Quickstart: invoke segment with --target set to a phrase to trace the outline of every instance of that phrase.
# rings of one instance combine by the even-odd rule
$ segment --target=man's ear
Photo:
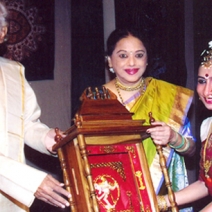
[[[7,26],[6,26],[2,27],[2,28],[0,32],[0,44],[4,42],[4,39],[6,35],[8,30]]]

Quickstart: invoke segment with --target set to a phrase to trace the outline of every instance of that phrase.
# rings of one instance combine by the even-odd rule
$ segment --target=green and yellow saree
[[[176,131],[188,137],[192,137],[190,130],[190,124],[187,118],[187,114],[192,101],[193,91],[189,90],[189,89],[178,86],[159,80],[152,78],[146,78],[145,80],[147,85],[145,93],[141,96],[139,93],[135,95],[126,101],[125,105],[128,110],[134,114],[132,119],[146,119],[144,124],[149,125],[149,112],[151,112],[155,120],[162,121],[169,125]],[[167,165],[172,185],[174,191],[180,190],[187,186],[188,182],[187,173],[184,161],[184,158],[168,146],[162,149],[167,161]],[[163,190],[163,183],[164,179],[160,168],[159,161],[159,157],[156,151],[155,146],[151,138],[143,140],[144,147],[146,154],[154,187],[157,195]],[[188,208],[180,211],[192,211],[192,209]]]

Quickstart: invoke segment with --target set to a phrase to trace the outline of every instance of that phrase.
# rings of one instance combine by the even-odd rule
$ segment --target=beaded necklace
[[[121,83],[116,76],[115,81],[115,83],[116,87],[117,87],[122,90],[128,91],[132,91],[140,89],[145,83],[143,78],[141,78],[141,80],[138,85],[132,86],[126,86]]]

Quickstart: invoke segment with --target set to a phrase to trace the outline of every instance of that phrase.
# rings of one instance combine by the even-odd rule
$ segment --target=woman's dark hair
[[[107,43],[107,49],[106,54],[109,56],[111,56],[116,46],[117,42],[123,38],[125,38],[131,35],[137,38],[142,41],[142,42],[147,50],[148,48],[148,43],[146,38],[144,34],[142,34],[139,30],[131,29],[115,29],[110,35],[108,38]]]

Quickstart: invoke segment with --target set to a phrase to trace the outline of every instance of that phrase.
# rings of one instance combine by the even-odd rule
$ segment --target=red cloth
[[[98,200],[101,211],[105,212],[109,210],[114,211],[127,211],[125,210],[134,211],[141,211],[141,209],[145,211],[151,211],[155,210],[151,206],[147,183],[144,178],[143,174],[143,170],[140,164],[137,150],[136,145],[132,144],[122,144],[120,145],[112,145],[113,150],[110,149],[109,153],[105,153],[105,147],[101,145],[97,146],[88,146],[86,150],[90,153],[88,159],[91,167],[91,171],[94,185],[96,191],[96,195]]]

